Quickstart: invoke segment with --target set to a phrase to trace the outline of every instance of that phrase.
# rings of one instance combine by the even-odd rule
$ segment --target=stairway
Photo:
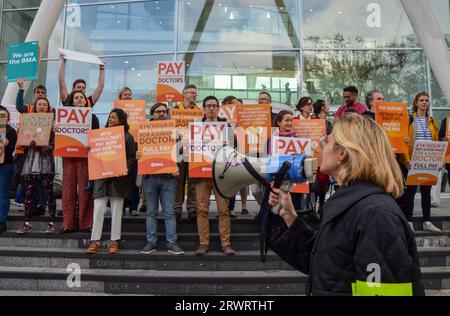
[[[195,256],[194,252],[198,245],[197,227],[195,222],[182,218],[177,225],[179,244],[187,252],[180,257],[168,253],[164,244],[163,221],[159,220],[160,251],[149,255],[142,255],[138,252],[145,246],[145,217],[123,217],[123,243],[119,254],[109,254],[103,251],[95,255],[88,255],[83,252],[90,238],[89,234],[80,233],[65,235],[44,235],[48,219],[42,216],[34,218],[32,232],[23,237],[18,237],[14,232],[23,224],[23,215],[16,210],[10,213],[8,224],[8,231],[0,235],[0,292],[10,291],[41,292],[79,294],[106,294],[123,295],[132,294],[165,295],[305,295],[306,276],[294,270],[274,254],[270,252],[266,263],[262,263],[259,256],[259,239],[252,215],[241,215],[236,219],[232,219],[232,246],[237,252],[237,256],[226,256],[221,252],[217,220],[214,213],[211,214],[211,237],[210,252],[204,257]],[[415,219],[416,236],[419,252],[424,284],[427,290],[439,291],[450,289],[450,217],[433,217],[433,223],[444,230],[440,235],[419,231],[421,219]],[[69,288],[67,281],[70,271],[65,270],[69,264],[75,264],[81,268],[81,287]],[[109,217],[105,222],[105,230],[109,231],[110,223]],[[58,218],[57,227],[61,227],[62,218]],[[107,240],[109,236],[106,232],[102,239]]]

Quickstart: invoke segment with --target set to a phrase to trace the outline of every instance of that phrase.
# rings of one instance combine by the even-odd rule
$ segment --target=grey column
[[[434,15],[428,1],[420,0],[400,0],[405,10],[427,58],[435,76],[448,102],[450,102],[450,53],[442,32]]]
[[[26,38],[25,42],[34,41],[39,41],[41,46],[41,56],[43,56],[47,50],[49,41],[52,33],[58,20],[60,12],[64,8],[65,0],[43,0],[39,8],[35,18]],[[16,95],[18,91],[18,87],[16,83],[9,83],[6,89],[2,102],[3,105],[15,104]],[[26,82],[24,88],[26,92],[30,85],[30,82]]]

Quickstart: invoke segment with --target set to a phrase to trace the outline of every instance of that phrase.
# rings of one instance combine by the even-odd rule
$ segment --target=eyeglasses
[[[258,102],[271,102],[271,99],[267,98],[258,98]]]
[[[220,106],[216,104],[206,104],[204,107],[204,108],[209,109],[217,108]]]
[[[153,112],[156,114],[167,114],[167,110],[160,110],[158,111]]]

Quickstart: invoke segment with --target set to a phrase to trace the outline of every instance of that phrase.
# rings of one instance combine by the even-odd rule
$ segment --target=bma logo
[[[381,6],[377,3],[371,3],[367,5],[366,11],[371,14],[367,17],[367,26],[370,28],[381,28]]]
[[[81,9],[80,5],[76,3],[71,3],[67,8],[67,19],[66,23],[69,28],[80,28],[81,26]]]
[[[81,269],[80,265],[75,263],[72,263],[67,266],[66,271],[71,274],[67,277],[66,283],[69,288],[81,288]]]

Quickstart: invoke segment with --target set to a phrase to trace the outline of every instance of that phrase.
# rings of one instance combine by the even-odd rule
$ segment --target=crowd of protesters
[[[178,244],[177,231],[177,219],[181,218],[185,198],[188,218],[197,222],[199,238],[199,246],[195,255],[205,255],[209,250],[210,227],[209,222],[210,196],[214,192],[218,210],[219,234],[223,251],[227,256],[236,254],[231,245],[231,219],[239,216],[235,212],[236,198],[227,200],[215,192],[212,179],[189,178],[189,163],[184,156],[179,159],[178,172],[170,174],[145,175],[142,180],[141,197],[137,185],[137,162],[140,158],[135,140],[130,133],[126,113],[120,109],[113,109],[110,113],[105,127],[124,126],[128,175],[116,178],[88,181],[88,158],[63,158],[63,176],[62,195],[63,225],[60,234],[82,232],[91,233],[91,242],[86,252],[94,255],[102,248],[101,241],[105,216],[109,206],[111,212],[111,235],[107,252],[116,253],[120,247],[123,210],[127,206],[132,215],[137,215],[139,206],[147,212],[147,244],[140,253],[149,255],[158,249],[157,218],[160,204],[164,220],[166,245],[169,252],[178,255],[185,253]],[[0,233],[7,231],[7,222],[10,205],[9,194],[13,177],[18,184],[15,204],[20,205],[22,198],[25,207],[24,222],[17,234],[24,235],[32,231],[32,218],[48,210],[49,221],[45,234],[57,233],[55,225],[56,215],[56,204],[53,189],[55,173],[54,142],[55,135],[52,129],[49,146],[38,146],[33,142],[24,147],[16,146],[17,133],[9,124],[2,144],[5,154],[4,162],[0,164]],[[385,100],[381,90],[372,90],[366,94],[366,104],[359,102],[359,92],[356,87],[350,86],[343,89],[344,104],[336,111],[334,121],[330,120],[330,107],[325,100],[314,100],[310,97],[301,97],[294,111],[284,110],[274,114],[271,107],[273,132],[282,137],[296,137],[292,122],[296,119],[303,120],[322,119],[326,121],[326,137],[333,135],[334,124],[346,119],[347,114],[374,121],[375,115],[375,102]],[[396,164],[395,176],[401,175],[400,187],[394,190],[397,205],[403,212],[405,220],[411,224],[417,187],[405,185],[415,141],[420,140],[438,141],[449,141],[445,134],[447,121],[443,120],[440,127],[429,111],[430,99],[428,93],[420,92],[414,99],[409,120],[408,136],[404,140],[410,150],[405,154],[393,155]],[[101,96],[105,81],[105,66],[101,65],[98,85],[93,94],[88,98],[86,81],[79,79],[74,82],[70,92],[65,83],[65,57],[61,56],[59,79],[60,97],[64,106],[93,108]],[[197,87],[189,84],[183,91],[184,101],[175,106],[179,109],[203,109],[205,122],[228,122],[225,118],[219,117],[221,102],[214,96],[205,97],[201,105],[197,105]],[[24,105],[24,81],[20,78],[16,104],[17,110],[25,115],[29,113],[55,113],[55,108],[47,98],[45,86],[35,87],[32,105]],[[326,199],[330,186],[335,183],[336,174],[319,168],[312,192],[317,218],[327,217]],[[439,232],[438,228],[431,223],[431,186],[420,186],[424,230]],[[240,190],[242,208],[240,214],[249,214],[248,197],[250,188],[257,203],[261,205],[265,189],[260,183]],[[170,109],[167,104],[157,103],[150,108],[150,120],[169,120]],[[304,209],[305,197],[297,193],[288,196],[292,204],[284,204],[298,211]],[[118,99],[130,101],[133,97],[132,90],[126,87],[120,90]],[[258,104],[272,104],[272,96],[263,90],[258,97]],[[232,104],[245,105],[240,98],[229,96],[223,99],[222,105]],[[92,129],[100,128],[99,119],[93,114]],[[10,119],[8,109],[1,105],[0,114]],[[335,187],[339,190],[348,185],[348,181],[342,181]],[[363,126],[373,126],[373,124],[354,121]],[[450,164],[445,166],[450,172]],[[285,255],[284,250],[278,250]]]

